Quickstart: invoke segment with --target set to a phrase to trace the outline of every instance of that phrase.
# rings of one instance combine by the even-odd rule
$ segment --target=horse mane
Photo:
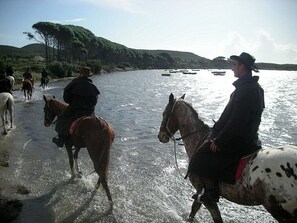
[[[211,128],[206,124],[205,125],[204,121],[199,118],[199,114],[198,113],[193,107],[190,103],[181,98],[176,102],[180,102],[186,105],[192,112],[193,113],[192,116],[197,122],[200,125],[198,126],[203,126],[205,128],[209,128],[207,129]]]
[[[57,109],[55,112],[57,114],[58,114],[63,111],[68,107],[68,104],[64,102],[54,98],[51,98],[49,101],[50,105],[51,104],[55,106],[51,106]]]

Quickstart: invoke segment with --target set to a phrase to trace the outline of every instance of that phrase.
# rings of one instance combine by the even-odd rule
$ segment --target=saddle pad
[[[83,116],[79,118],[72,122],[72,123],[69,130],[69,134],[72,135],[77,127],[80,123],[82,121],[89,116]]]
[[[237,167],[235,178],[235,180],[238,180],[240,177],[245,167],[249,161],[252,156],[252,155],[249,156],[241,158]]]
[[[70,135],[74,134],[74,133],[76,129],[82,121],[83,121],[87,118],[91,116],[83,116],[79,118],[72,122],[71,127],[70,125],[69,133]],[[103,128],[104,126],[102,122],[102,121],[106,121],[104,119],[100,117],[96,117],[97,119],[95,120],[99,121],[100,128]]]

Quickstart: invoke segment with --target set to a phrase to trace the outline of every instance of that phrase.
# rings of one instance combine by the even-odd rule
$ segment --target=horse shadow
[[[57,193],[65,187],[75,183],[73,180],[68,180],[57,185],[51,190],[47,193],[43,195],[33,199],[22,200],[23,204],[22,212],[20,214],[17,219],[12,222],[15,223],[22,223],[26,222],[35,223],[39,222],[48,223],[57,222],[56,215],[55,210],[55,205],[60,202],[62,202],[63,196],[57,196]],[[63,223],[75,222],[79,216],[81,218],[83,212],[84,212],[89,208],[92,201],[97,191],[96,189],[93,189],[87,199],[82,203],[81,203],[79,207],[71,212],[67,217],[62,220],[58,222]],[[100,214],[100,213],[93,211],[87,214],[84,214],[83,218],[87,221],[92,218],[93,223],[93,219],[100,220],[105,217],[112,213],[112,208],[109,207],[109,209]],[[85,222],[84,220],[79,222]]]

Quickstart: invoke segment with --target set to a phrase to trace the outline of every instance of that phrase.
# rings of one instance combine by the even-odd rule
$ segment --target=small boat
[[[222,76],[226,74],[226,71],[212,71],[213,74],[216,75]]]
[[[162,76],[171,76],[171,74],[169,73],[162,73]]]
[[[189,70],[185,70],[184,69],[183,74],[191,74],[192,75],[197,74],[197,72]]]

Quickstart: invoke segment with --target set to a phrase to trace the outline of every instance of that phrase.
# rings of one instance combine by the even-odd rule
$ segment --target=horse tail
[[[113,129],[105,120],[101,119],[104,126],[104,129],[101,131],[100,138],[103,139],[102,144],[102,151],[99,162],[101,165],[101,169],[102,177],[107,180],[108,176],[108,171],[109,161],[111,146],[114,140],[115,136],[114,130]]]

